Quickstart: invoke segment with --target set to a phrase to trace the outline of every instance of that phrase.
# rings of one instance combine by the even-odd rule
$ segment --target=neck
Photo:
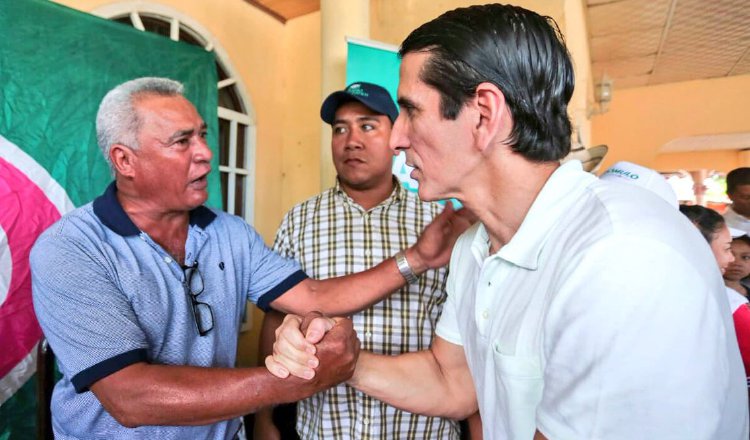
[[[388,180],[372,188],[358,189],[347,185],[339,180],[339,183],[342,189],[353,201],[361,206],[364,210],[369,210],[378,205],[388,198],[394,190],[396,184],[392,176],[389,176]]]
[[[730,206],[730,208],[737,214],[746,219],[750,220],[750,216],[743,212],[739,212],[734,205]]]
[[[123,209],[134,224],[141,230],[145,232],[180,264],[184,262],[185,246],[190,216],[189,211],[168,211],[159,206],[157,202],[150,201],[138,196],[126,185],[121,186],[118,180],[118,187],[117,198]]]
[[[462,186],[469,190],[462,191],[464,197],[459,197],[463,204],[476,215],[486,228],[490,241],[490,252],[494,253],[511,240],[520,227],[534,202],[552,173],[561,165],[557,162],[538,163],[529,161],[506,147],[483,162],[482,167],[471,175],[476,178]]]
[[[747,296],[747,292],[743,285],[741,284],[739,280],[729,280],[725,279],[725,285],[730,288],[738,292],[744,296]]]

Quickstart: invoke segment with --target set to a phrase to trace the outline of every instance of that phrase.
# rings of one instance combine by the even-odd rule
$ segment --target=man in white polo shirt
[[[746,233],[750,234],[750,168],[746,167],[742,167],[733,170],[728,173],[726,178],[727,190],[727,195],[732,202],[723,215],[729,227],[742,230]]]
[[[578,161],[559,164],[570,148],[570,125],[566,110],[573,91],[574,77],[571,61],[553,20],[510,5],[486,5],[452,10],[414,30],[402,44],[398,101],[402,110],[392,130],[391,148],[405,151],[423,199],[457,198],[481,220],[455,243],[447,285],[448,297],[430,350],[391,357],[362,352],[350,385],[386,402],[412,412],[460,418],[480,407],[485,439],[739,439],[748,437],[747,397],[743,371],[721,278],[712,254],[692,225],[660,197],[641,187],[602,181],[583,171]],[[274,356],[267,359],[267,367],[277,375],[282,364],[294,375],[309,373],[307,350],[331,322],[318,318],[306,331],[307,341],[291,319],[279,331]]]

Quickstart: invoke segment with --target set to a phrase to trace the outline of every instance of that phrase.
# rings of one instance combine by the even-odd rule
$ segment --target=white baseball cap
[[[600,177],[601,180],[606,180],[615,182],[635,184],[648,190],[659,196],[675,208],[679,207],[678,199],[675,192],[663,176],[656,171],[631,162],[624,161],[620,161],[608,168]]]

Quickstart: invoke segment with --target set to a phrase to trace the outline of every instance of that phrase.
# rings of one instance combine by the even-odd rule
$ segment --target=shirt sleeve
[[[291,236],[292,232],[292,226],[291,219],[292,213],[290,210],[284,217],[277,231],[273,245],[273,250],[283,257],[290,258],[294,258]]]
[[[285,258],[268,248],[258,233],[248,225],[248,232],[250,236],[250,268],[249,273],[250,279],[249,300],[257,304],[262,310],[267,311],[274,300],[301,282],[308,277],[301,268],[298,262],[290,258]]]
[[[119,288],[104,256],[82,243],[60,235],[45,234],[35,244],[30,257],[34,308],[41,327],[55,354],[62,372],[71,380],[77,392],[84,392],[95,382],[131,364],[147,360],[147,341],[127,297]]]
[[[465,270],[464,264],[468,261],[472,261],[473,257],[471,254],[471,238],[475,235],[475,226],[460,236],[452,251],[445,288],[447,295],[441,314],[436,326],[435,333],[442,338],[447,341],[457,345],[463,345],[463,340],[460,331],[461,326],[458,318],[461,313],[460,309],[462,304],[463,295],[471,295],[475,292],[466,292],[462,290],[457,290],[457,286],[466,284],[465,279],[468,276]],[[471,314],[469,313],[465,319],[471,319]]]
[[[570,262],[570,273],[563,280],[550,304],[544,330],[543,355],[546,359],[543,394],[536,413],[538,429],[549,438],[560,439],[598,438],[615,439],[653,438],[715,438],[726,416],[728,397],[738,385],[739,359],[728,338],[733,338],[728,307],[718,271],[715,277],[706,275],[708,270],[695,268],[682,255],[663,244],[633,237],[621,237],[601,242],[580,261]]]

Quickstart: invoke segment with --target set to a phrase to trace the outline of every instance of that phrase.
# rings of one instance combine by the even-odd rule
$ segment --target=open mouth
[[[190,181],[190,185],[193,186],[205,187],[207,184],[207,177],[210,172],[211,171],[209,171],[197,178]]]

